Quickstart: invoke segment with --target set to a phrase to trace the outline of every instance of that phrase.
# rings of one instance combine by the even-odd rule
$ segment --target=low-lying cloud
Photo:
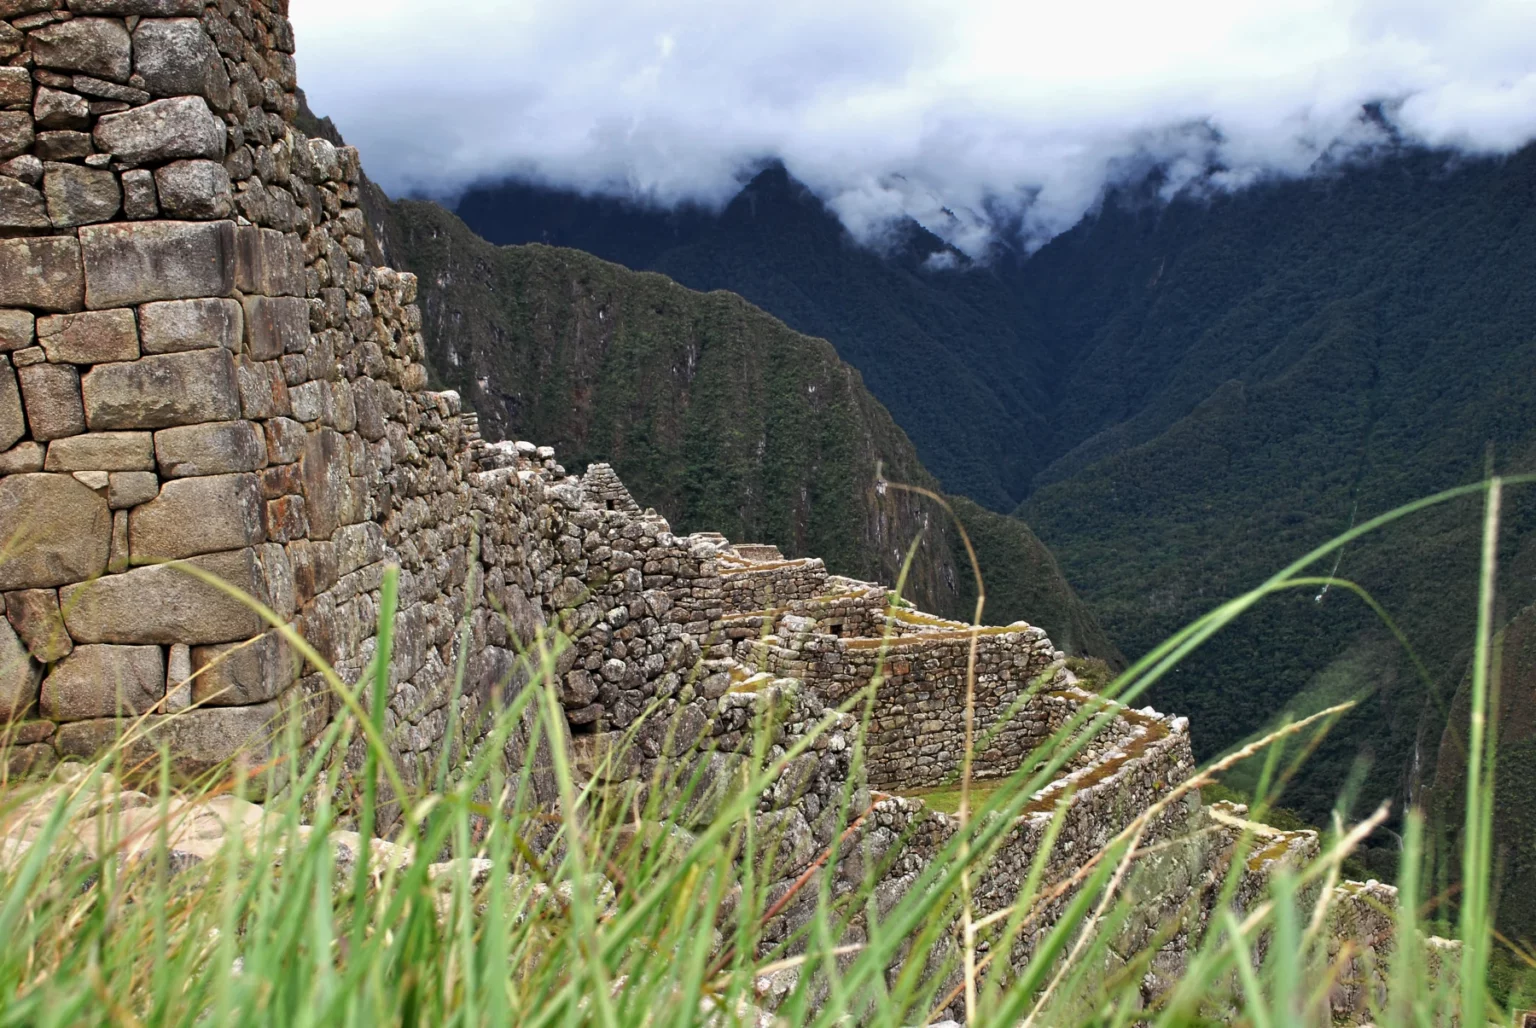
[[[1155,164],[1168,168],[1170,189],[1196,179],[1221,189],[1273,175],[1298,175],[1341,155],[1368,153],[1393,139],[1478,153],[1509,152],[1536,137],[1536,2],[1511,0],[1187,0],[1171,5],[1115,0],[784,0],[770,5],[732,0],[463,0],[443,9],[401,0],[292,0],[302,81],[317,112],[332,115],[387,190],[450,196],[474,181],[509,176],[665,204],[726,202],[752,168],[776,157],[827,201],[856,236],[870,240],[903,214],[915,217],[967,252],[978,253],[1004,229],[1033,245],[1074,224],[1115,178]]]

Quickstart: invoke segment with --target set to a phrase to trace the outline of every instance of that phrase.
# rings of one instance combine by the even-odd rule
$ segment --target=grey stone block
[[[279,696],[298,679],[303,662],[281,636],[273,630],[253,644],[244,644],[196,647],[191,651],[194,671],[201,672],[193,684],[193,702],[209,706],[241,706],[265,702]]]
[[[134,169],[123,173],[122,180],[124,213],[127,218],[138,221],[154,219],[159,217],[160,211],[153,172],[143,169]]]
[[[60,599],[69,633],[76,643],[106,642],[128,644],[154,643],[191,645],[238,641],[262,632],[262,622],[247,604],[172,564],[136,569],[62,590]],[[195,557],[185,563],[213,575],[247,595],[265,601],[265,583],[253,549]]]
[[[8,622],[0,620],[0,720],[9,721],[19,719],[36,707],[39,696],[42,672],[41,666],[31,658],[23,644]]]
[[[101,117],[94,131],[96,146],[126,162],[134,164],[158,163],[180,159],[204,158],[222,160],[225,154],[226,132],[224,123],[213,114],[202,97],[182,97],[154,102],[129,111]]]
[[[14,178],[0,177],[0,229],[40,230],[52,227],[43,195],[40,191]]]
[[[206,98],[215,110],[227,110],[231,103],[230,81],[222,60],[199,18],[156,19],[142,21],[133,33],[134,68],[151,94],[164,97],[199,95]]]
[[[26,427],[19,388],[15,373],[8,358],[0,355],[0,450],[7,450],[17,442],[26,432]]]
[[[13,591],[5,596],[5,615],[35,660],[45,664],[61,660],[73,650],[73,643],[67,634],[58,603],[57,591],[53,589]]]
[[[145,354],[169,353],[208,348],[223,348],[238,353],[243,339],[243,315],[240,303],[229,299],[192,299],[147,304],[140,308],[139,315],[142,349]]]
[[[27,42],[36,63],[42,67],[82,73],[117,82],[126,82],[131,72],[131,38],[123,22],[117,19],[85,17],[47,25],[28,33]]]
[[[238,230],[237,249],[237,285],[241,292],[251,295],[278,296],[304,296],[307,291],[305,280],[305,264],[302,244],[298,238],[272,229],[243,226]]]
[[[152,221],[86,227],[80,234],[86,284],[86,303],[93,309],[128,306],[164,300],[229,296],[234,288],[234,225],[227,221],[205,222]]]
[[[110,472],[108,497],[109,505],[113,511],[125,510],[153,500],[159,494],[159,479],[155,473],[140,471]],[[126,521],[123,527],[124,538],[122,548],[126,551]],[[124,554],[124,567],[128,559]]]
[[[84,130],[90,127],[91,112],[89,100],[74,93],[42,86],[38,91],[33,102],[33,116],[36,127],[51,130],[59,129]]]
[[[129,521],[131,563],[144,564],[252,546],[265,542],[259,480],[252,474],[232,474],[165,481],[157,498],[132,510]]]
[[[89,14],[164,17],[201,14],[205,0],[69,0],[69,9],[77,15]]]
[[[33,98],[33,84],[30,72],[24,67],[0,67],[0,104],[9,105],[31,103]]]
[[[239,396],[231,353],[221,348],[148,356],[131,363],[98,365],[86,374],[82,382],[86,417],[93,430],[156,429],[212,421],[232,420],[240,416]]]
[[[79,375],[74,366],[44,363],[20,368],[18,374],[29,427],[34,440],[43,442],[78,434],[86,430]]]
[[[29,311],[6,309],[0,309],[0,353],[7,352],[32,346],[35,336],[35,316]]]
[[[202,424],[167,429],[156,433],[154,439],[155,454],[162,475],[167,478],[220,475],[259,470],[267,464],[267,452],[263,432],[251,421],[237,420]]]
[[[33,120],[29,112],[21,111],[0,111],[0,160],[7,160],[26,153],[32,148],[36,137]]]
[[[139,357],[139,340],[136,320],[132,309],[119,309],[40,318],[36,325],[37,341],[52,363],[93,364],[133,361]]]
[[[155,176],[160,207],[165,217],[195,220],[210,220],[228,217],[233,209],[233,193],[228,173],[221,162],[204,160],[176,161],[157,170]]]
[[[69,475],[25,473],[0,478],[0,523],[13,533],[6,559],[0,563],[0,591],[56,587],[88,579],[105,571],[110,543],[111,515],[105,500]]]
[[[253,359],[260,361],[276,359],[284,354],[302,354],[310,337],[309,307],[307,300],[295,297],[272,298],[260,295],[246,296],[243,302],[247,351]]]
[[[110,221],[121,209],[121,191],[115,174],[107,169],[94,169],[76,165],[51,162],[45,165],[44,187],[49,215],[55,227],[64,228]]]
[[[239,756],[257,765],[266,761],[272,751],[273,737],[282,731],[286,700],[275,700],[258,706],[194,709],[167,716],[150,715],[141,722],[134,741],[125,750],[129,761],[154,760],[161,745],[177,755],[177,769],[186,774],[207,772]],[[53,740],[60,755],[92,759],[114,745],[128,726],[121,720],[103,719],[61,725]],[[259,790],[264,783],[258,777],[250,785]]]
[[[85,303],[85,285],[80,244],[73,236],[49,236],[32,238],[0,239],[0,306],[32,308],[52,312],[73,312],[83,310]]]
[[[266,439],[268,460],[273,464],[291,464],[299,459],[308,433],[301,423],[285,417],[275,417],[264,424]]]
[[[28,440],[0,454],[0,475],[15,475],[42,471],[45,457],[45,446]]]
[[[46,470],[52,472],[103,471],[152,471],[155,466],[153,436],[148,432],[94,432],[50,442],[45,465]]]
[[[92,155],[96,152],[93,138],[90,133],[68,130],[38,132],[34,145],[36,156],[43,161],[67,161],[86,157]]]
[[[158,645],[81,645],[56,666],[42,683],[40,709],[44,716],[57,722],[68,722],[152,712],[164,697],[166,680],[164,651]]]

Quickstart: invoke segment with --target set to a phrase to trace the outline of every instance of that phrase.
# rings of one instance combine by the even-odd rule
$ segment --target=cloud
[[[825,199],[859,238],[876,239],[895,217],[911,215],[967,253],[981,252],[1004,224],[1033,244],[1069,227],[1100,197],[1107,182],[1154,162],[1170,170],[1170,188],[1195,180],[1232,188],[1270,175],[1302,175],[1328,155],[1369,151],[1395,134],[1406,141],[1482,153],[1508,152],[1536,137],[1536,5],[1527,0],[1185,0],[1170,5],[1131,0],[784,0],[771,4],[731,0],[461,0],[439,15],[406,0],[292,0],[301,78],[317,111],[333,116],[386,189],[450,196],[474,181],[507,175],[660,203],[724,203],[763,160],[777,158]],[[1368,103],[1380,103],[1387,124],[1360,115]]]

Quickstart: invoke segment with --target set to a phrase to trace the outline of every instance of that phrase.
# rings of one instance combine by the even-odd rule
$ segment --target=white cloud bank
[[[1536,137],[1536,0],[908,0],[462,0],[442,5],[410,0],[292,0],[302,81],[317,112],[332,115],[386,189],[448,195],[474,181],[511,174],[577,189],[642,197],[658,203],[724,201],[738,189],[743,170],[776,157],[829,202],[855,234],[868,237],[899,214],[911,214],[972,253],[985,245],[1002,211],[1034,242],[1071,226],[1123,169],[1154,159],[1190,176],[1219,164],[1223,183],[1306,171],[1326,152],[1380,143],[1385,130],[1360,118],[1362,105],[1381,101],[1392,130],[1409,141],[1484,153],[1509,152]]]

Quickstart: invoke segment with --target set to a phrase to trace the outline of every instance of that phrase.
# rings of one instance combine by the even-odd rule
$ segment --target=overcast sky
[[[745,171],[775,157],[832,204],[855,233],[868,238],[895,215],[909,212],[973,252],[986,243],[997,210],[1022,215],[1026,233],[1037,242],[1077,221],[1110,179],[1157,159],[1188,175],[1216,163],[1229,169],[1217,186],[1240,184],[1265,174],[1303,174],[1322,155],[1369,150],[1382,136],[1358,115],[1364,103],[1384,100],[1395,130],[1410,140],[1480,152],[1507,152],[1536,137],[1536,0],[831,0],[458,0],[441,6],[414,0],[292,0],[301,81],[318,113],[331,115],[386,189],[449,196],[473,181],[507,175],[670,203],[687,199],[720,204],[736,190]],[[943,206],[960,216],[945,226]]]

